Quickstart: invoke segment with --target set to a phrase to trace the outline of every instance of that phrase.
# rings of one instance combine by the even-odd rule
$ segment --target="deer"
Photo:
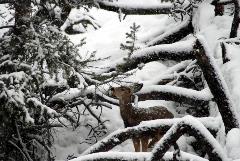
[[[135,126],[140,124],[140,122],[145,121],[160,119],[166,119],[173,118],[174,116],[166,107],[162,106],[157,106],[145,108],[136,107],[132,106],[131,102],[133,94],[140,90],[143,86],[142,84],[134,84],[133,86],[129,86],[111,87],[110,90],[110,94],[114,97],[115,97],[119,100],[120,112],[121,117],[124,123],[125,128]],[[140,147],[144,153],[145,152],[155,144],[162,136],[163,135],[159,129],[156,133],[147,136],[147,135],[140,138],[132,138],[133,143],[135,151],[136,152],[140,152]]]

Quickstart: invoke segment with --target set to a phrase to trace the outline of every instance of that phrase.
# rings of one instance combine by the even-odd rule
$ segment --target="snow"
[[[235,128],[231,130],[230,130],[227,135],[226,138],[226,146],[228,153],[229,157],[233,159],[239,159],[240,157],[240,152],[239,154],[240,150],[240,129],[236,128]]]
[[[170,23],[168,26],[168,29],[170,28],[170,30],[169,30],[165,29],[167,30],[162,34],[161,35],[156,37],[149,42],[148,41],[147,46],[151,46],[153,45],[160,40],[161,40],[175,32],[176,32],[181,28],[185,27],[189,24],[190,20],[189,18],[185,19],[182,23],[181,21],[173,23],[171,23],[175,25],[173,27]]]

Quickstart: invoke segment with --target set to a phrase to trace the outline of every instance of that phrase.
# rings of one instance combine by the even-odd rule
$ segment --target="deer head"
[[[124,86],[116,87],[115,88],[113,87],[109,90],[111,90],[111,94],[119,99],[127,98],[131,98],[132,94],[138,92],[143,86],[143,84],[139,84],[135,83],[134,84],[128,87]]]

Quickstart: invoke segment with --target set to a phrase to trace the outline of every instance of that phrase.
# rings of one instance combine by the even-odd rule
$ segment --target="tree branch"
[[[160,129],[162,133],[166,132],[170,129],[172,125],[182,120],[180,119],[182,118],[176,118],[172,119],[161,119],[157,120],[147,121],[140,123],[140,125],[133,127],[126,128],[121,130],[118,130],[112,133],[99,142],[92,146],[84,152],[81,154],[84,155],[100,152],[108,151],[112,149],[114,147],[129,139],[136,137],[140,137],[142,136],[151,134],[156,132]],[[211,131],[215,134],[212,135],[215,135],[218,130],[220,126],[220,120],[216,118],[213,118],[210,117],[206,118],[196,118],[205,126]]]
[[[203,124],[194,118],[195,117],[189,116],[185,116],[185,117],[170,128],[167,132],[161,139],[154,148],[152,152],[151,161],[155,161],[158,160],[164,156],[164,155],[171,146],[175,144],[178,139],[183,135],[185,134],[189,134],[190,136],[194,136],[198,142],[199,143],[201,144],[207,153],[210,161],[223,161],[227,160],[227,157],[223,149],[216,139],[212,136],[212,134],[202,125]]]
[[[214,55],[212,54],[211,54],[205,41],[202,37],[199,36],[196,43],[194,51],[198,61],[198,63],[202,70],[205,78],[208,84],[210,90],[213,95],[214,99],[216,102],[218,106],[219,111],[221,114],[225,127],[226,133],[233,128],[235,128],[239,127],[239,123],[237,117],[233,104],[233,102],[226,83],[222,75],[220,70],[215,62],[213,57],[210,55]]]
[[[198,91],[181,87],[172,86],[168,85],[154,85],[150,86],[147,86],[143,87],[140,91],[136,93],[138,95],[139,99],[139,101],[148,100],[161,100],[172,101],[194,105],[198,105],[198,106],[212,100],[212,96],[210,92],[209,92],[205,89],[201,91]]]
[[[0,26],[0,29],[9,28],[13,28],[15,26],[13,25],[8,25],[6,26]]]
[[[148,160],[149,157],[151,157],[151,153],[149,152],[137,152],[139,153],[131,152],[101,152],[99,153],[90,154],[88,155],[79,157],[69,161],[137,161],[144,161]],[[181,156],[178,161],[191,161],[192,159],[195,161],[208,161],[208,160],[186,152],[180,151],[180,154]],[[161,160],[162,161],[172,161],[173,155],[174,155],[173,152],[166,152],[166,153]]]
[[[188,35],[192,33],[193,33],[193,27],[191,21],[191,19],[189,19],[184,22],[183,22],[178,26],[172,29],[166,31],[166,32],[155,38],[146,45],[148,46],[152,46],[162,44],[169,44],[174,43],[182,39]]]
[[[126,61],[122,60],[121,63],[117,64],[116,67],[110,69],[109,72],[112,71],[119,70],[122,72],[126,72],[136,68],[141,64],[159,60],[169,60],[180,61],[185,60],[194,59],[193,50],[193,44],[195,43],[195,39],[191,39],[189,40],[183,41],[171,44],[158,45],[156,46],[148,47],[138,50],[134,52],[129,61]]]
[[[116,12],[118,13],[119,12],[130,15],[141,15],[164,14],[168,14],[170,13],[172,8],[172,4],[168,5],[169,4],[165,4],[157,6],[137,6],[129,6],[121,4],[113,3],[114,2],[109,2],[101,0],[97,0],[96,2],[97,2],[100,8],[106,10]]]

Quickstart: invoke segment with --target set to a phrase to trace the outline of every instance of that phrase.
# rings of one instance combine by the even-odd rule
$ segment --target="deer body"
[[[119,99],[120,107],[120,113],[122,118],[124,122],[125,127],[129,127],[138,125],[140,122],[145,121],[159,119],[173,118],[173,114],[169,111],[168,111],[166,107],[161,106],[157,106],[146,108],[136,108],[132,106],[131,101],[131,97],[133,93],[131,89],[132,88],[124,87],[117,87],[111,89],[112,93],[112,95],[117,97]],[[150,136],[145,136],[141,138],[133,138],[133,140],[135,151],[140,151],[140,141],[142,144],[142,151],[147,151],[147,148],[152,145],[159,140],[161,136],[161,132],[159,130],[157,133],[153,134]],[[152,137],[152,140],[149,144],[148,142]]]

